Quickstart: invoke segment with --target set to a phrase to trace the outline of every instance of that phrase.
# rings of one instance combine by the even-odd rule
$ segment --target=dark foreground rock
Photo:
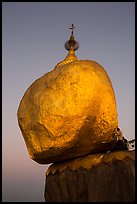
[[[115,151],[110,153],[90,155],[83,157],[70,160],[54,164],[50,166],[46,173],[46,179],[45,190],[44,194],[46,202],[135,202],[135,151]]]

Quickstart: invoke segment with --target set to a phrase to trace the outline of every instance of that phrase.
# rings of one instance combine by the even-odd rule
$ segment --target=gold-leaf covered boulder
[[[35,81],[26,91],[20,103],[17,114],[19,123],[30,157],[38,163],[45,164],[76,157],[103,151],[113,148],[116,142],[116,136],[115,131],[118,126],[118,121],[115,97],[112,85],[108,75],[102,66],[95,61],[87,60],[78,60],[75,55],[74,50],[75,46],[73,33],[70,39],[70,47],[68,55],[65,60],[57,64],[54,69]]]

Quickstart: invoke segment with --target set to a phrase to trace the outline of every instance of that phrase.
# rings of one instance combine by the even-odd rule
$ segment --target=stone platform
[[[48,169],[46,173],[46,177],[45,190],[44,194],[46,202],[135,202],[135,151],[117,151],[113,152],[105,153],[90,155],[52,164]]]

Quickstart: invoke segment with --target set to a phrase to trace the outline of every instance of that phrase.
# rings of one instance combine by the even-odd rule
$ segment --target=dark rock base
[[[46,202],[135,202],[135,163],[134,158],[127,156],[119,160],[114,158],[108,162],[101,162],[99,165],[90,167],[92,168],[86,169],[88,168],[79,167],[74,170],[68,167],[61,171],[57,170],[56,172],[50,172],[46,177],[45,192],[44,196]],[[133,150],[130,154],[136,154]]]

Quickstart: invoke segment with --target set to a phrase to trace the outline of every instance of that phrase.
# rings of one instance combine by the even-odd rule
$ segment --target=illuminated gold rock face
[[[100,152],[110,149],[112,149],[116,141],[116,138],[114,134],[115,129],[118,127],[118,122],[115,97],[111,82],[106,72],[102,66],[95,61],[85,60],[79,60],[75,59],[75,60],[57,65],[54,70],[37,79],[28,89],[21,100],[18,110],[18,122],[25,140],[30,157],[38,163],[45,164],[89,154]]]

